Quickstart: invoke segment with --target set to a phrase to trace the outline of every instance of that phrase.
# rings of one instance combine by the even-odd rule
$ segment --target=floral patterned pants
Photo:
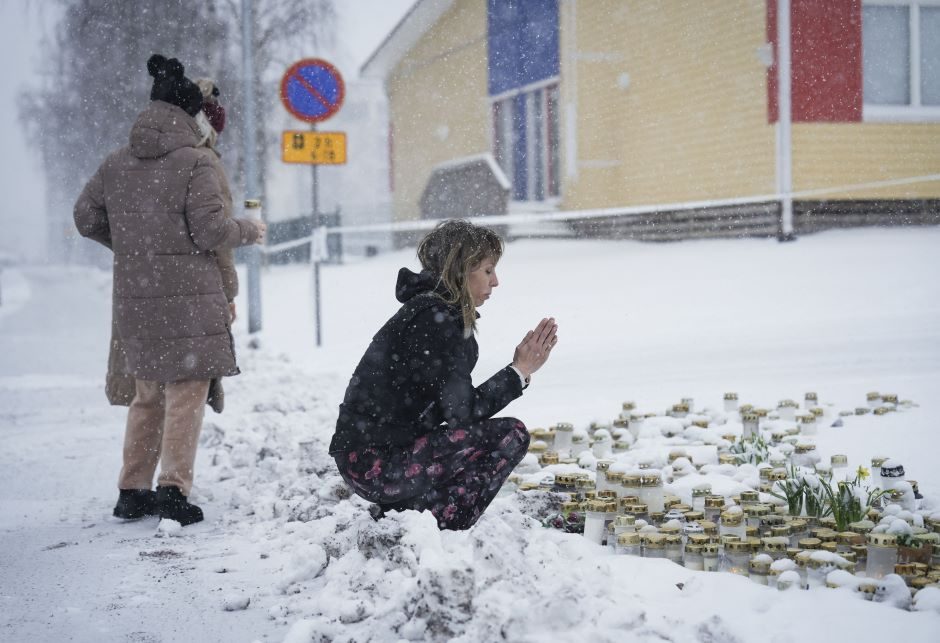
[[[529,435],[524,424],[515,418],[496,418],[472,424],[465,428],[441,428],[418,438],[412,445],[405,447],[366,447],[334,455],[340,474],[358,495],[386,510],[431,510],[441,529],[461,530],[471,527],[490,503],[507,477],[526,454],[529,442]]]

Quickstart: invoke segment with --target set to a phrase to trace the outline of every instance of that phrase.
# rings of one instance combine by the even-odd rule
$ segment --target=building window
[[[881,114],[912,112],[940,114],[940,0],[880,0],[865,3],[863,7],[863,96],[866,112]]]
[[[545,201],[559,196],[560,171],[559,136],[559,108],[558,85],[555,83],[495,99],[492,104],[493,124],[493,149],[495,158],[512,182],[512,200],[517,201]]]

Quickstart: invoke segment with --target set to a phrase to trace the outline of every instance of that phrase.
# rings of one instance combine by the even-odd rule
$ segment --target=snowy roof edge
[[[388,74],[408,51],[413,47],[424,33],[453,5],[455,0],[417,0],[413,5],[360,68],[360,78],[385,80]]]
[[[486,152],[453,159],[439,163],[432,168],[432,175],[434,171],[453,168],[477,161],[482,161],[488,165],[495,178],[502,188],[507,191],[511,189],[511,184],[508,178],[491,153]]]

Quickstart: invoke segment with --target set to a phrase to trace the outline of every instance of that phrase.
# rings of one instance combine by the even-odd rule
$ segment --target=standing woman
[[[371,511],[376,518],[388,510],[431,510],[441,529],[466,529],[473,525],[495,496],[505,479],[526,453],[530,438],[524,424],[515,418],[492,418],[526,389],[532,376],[546,361],[558,340],[554,319],[544,318],[517,346],[512,362],[475,389],[470,376],[479,355],[475,339],[478,311],[498,284],[495,269],[503,251],[503,242],[492,230],[454,219],[440,224],[421,241],[417,253],[423,269],[418,275],[403,267],[399,272],[395,296],[403,304],[399,311],[378,331],[353,374],[342,403],[330,451],[343,478],[358,495],[377,505]]]
[[[135,379],[135,392],[128,415],[115,516],[127,520],[155,514],[187,525],[203,520],[203,510],[189,502],[198,439],[212,379],[238,374],[231,332],[231,314],[215,252],[264,240],[265,224],[251,220],[230,218],[213,152],[200,146],[203,136],[196,119],[204,103],[199,87],[185,76],[181,62],[154,54],[146,64],[153,81],[150,105],[140,114],[130,133],[128,145],[110,154],[84,188],[72,213],[79,233],[113,250],[113,314],[127,370]],[[156,492],[151,487],[158,462],[161,466]]]

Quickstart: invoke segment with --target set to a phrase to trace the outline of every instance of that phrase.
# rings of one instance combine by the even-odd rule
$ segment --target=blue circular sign
[[[344,100],[345,89],[343,80],[337,69],[329,63],[321,59],[304,59],[291,66],[284,75],[281,82],[280,97],[286,109],[298,119],[308,122],[318,122],[328,119],[338,111]]]

